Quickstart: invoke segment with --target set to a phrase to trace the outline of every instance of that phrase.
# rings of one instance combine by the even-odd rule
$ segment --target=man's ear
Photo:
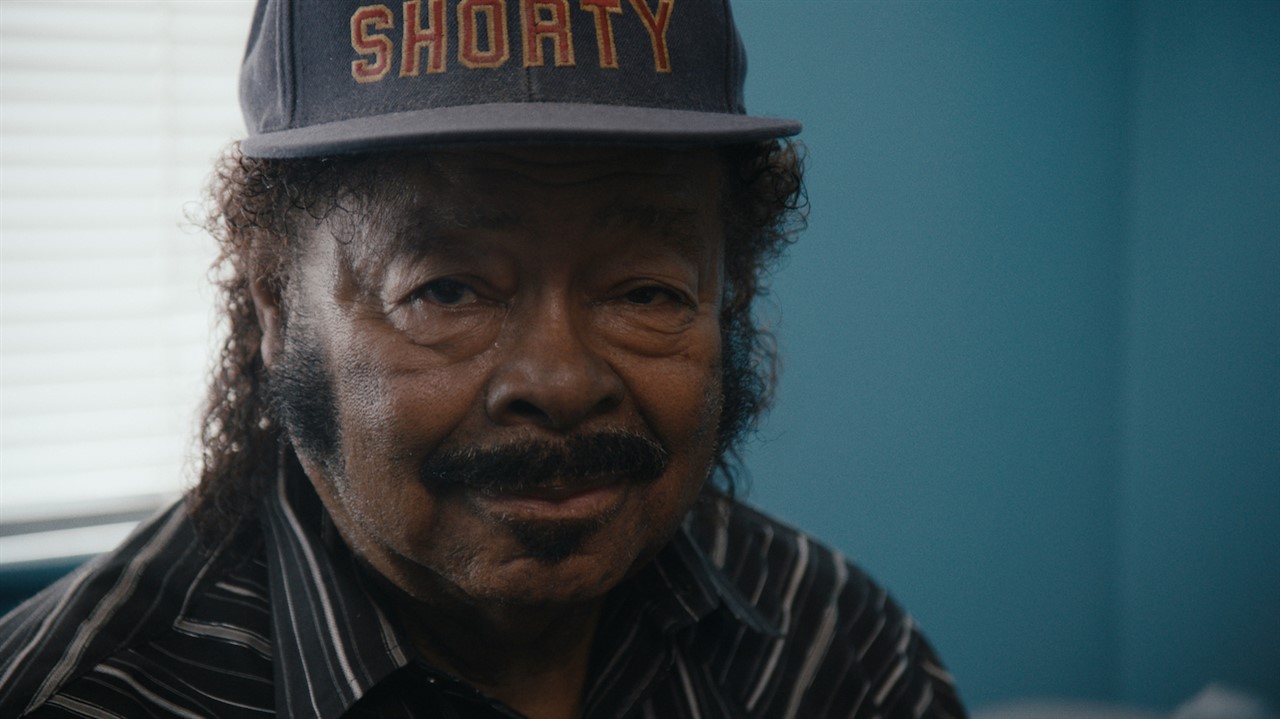
[[[250,280],[249,287],[257,318],[262,333],[260,349],[265,367],[271,368],[275,359],[282,350],[283,344],[282,303],[280,296],[265,278],[255,277]]]

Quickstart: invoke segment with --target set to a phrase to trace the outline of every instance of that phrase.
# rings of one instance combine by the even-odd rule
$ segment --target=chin
[[[496,567],[489,568],[472,577],[480,584],[472,594],[473,598],[515,605],[571,605],[598,601],[646,562],[664,542],[651,542],[636,546],[621,546],[605,537],[598,535],[581,540],[571,548],[572,535],[558,532],[542,538],[549,540],[530,552],[527,538],[519,542],[520,549],[516,557]],[[637,535],[627,534],[626,539],[635,539]]]
[[[494,594],[488,598],[495,604],[514,606],[568,606],[597,603],[623,580],[625,573],[607,574],[588,572],[557,571],[548,573],[531,573],[524,577],[515,578],[504,586],[495,588]]]

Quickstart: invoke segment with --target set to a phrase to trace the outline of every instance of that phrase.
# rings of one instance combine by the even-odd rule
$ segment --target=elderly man
[[[250,133],[222,162],[213,185],[210,228],[222,243],[221,279],[229,328],[205,417],[202,480],[185,501],[140,529],[123,547],[76,572],[5,619],[0,636],[0,713],[5,716],[574,717],[958,717],[964,715],[948,676],[910,619],[843,557],[733,499],[734,450],[767,404],[773,356],[750,311],[762,272],[801,221],[802,183],[792,121],[746,116],[741,98],[745,58],[726,3],[715,0],[413,0],[395,5],[265,0],[257,9],[242,75],[242,102]]]

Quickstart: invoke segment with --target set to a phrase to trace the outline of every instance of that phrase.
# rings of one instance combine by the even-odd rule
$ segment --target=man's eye
[[[474,289],[459,281],[451,279],[439,279],[427,283],[414,292],[413,299],[418,300],[424,300],[443,306],[453,306],[473,301],[477,298]]]
[[[634,289],[623,295],[628,302],[641,305],[649,305],[664,302],[676,302],[685,305],[685,300],[674,291],[658,286],[647,286]]]

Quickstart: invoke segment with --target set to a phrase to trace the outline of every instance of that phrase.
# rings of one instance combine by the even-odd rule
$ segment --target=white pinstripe
[[[81,571],[68,589],[59,599],[53,610],[45,614],[35,635],[12,659],[9,667],[0,677],[0,686],[6,685],[15,671],[22,666],[28,655],[38,646],[43,643],[45,636],[52,628],[65,607],[75,596],[79,587],[89,576],[89,572]]]
[[[59,695],[50,699],[46,704],[61,707],[80,714],[91,719],[128,719],[128,718],[95,705],[72,697]]]
[[[932,702],[934,694],[932,685],[925,685],[925,690],[913,708],[913,713],[916,719],[923,717],[924,713]]]
[[[781,605],[782,617],[781,629],[784,634],[789,633],[792,619],[792,605],[807,566],[809,550],[809,542],[804,534],[797,534],[797,553],[794,569]],[[747,703],[747,710],[754,710],[775,670],[784,644],[784,639],[778,639],[773,644],[765,669]]]
[[[676,669],[678,674],[692,719],[701,719],[701,714],[699,709],[695,691],[681,652],[677,650],[674,657]]]
[[[314,690],[314,683],[310,674],[310,663],[305,661],[305,650],[301,643],[301,635],[295,631],[291,635],[295,638],[295,645],[300,657],[304,658],[300,663],[306,682],[309,700],[316,716],[321,715],[318,699]],[[294,589],[289,582],[283,582],[284,590],[283,594],[288,610],[288,617],[293,618],[299,617],[293,599]],[[287,499],[284,495],[283,483],[280,483],[279,491],[281,503],[287,506]],[[292,686],[290,682],[285,682],[284,687],[287,695]],[[283,552],[282,547],[276,551]]]
[[[28,710],[46,701],[66,679],[78,663],[85,648],[117,610],[133,593],[141,573],[151,559],[165,546],[181,525],[184,518],[182,514],[175,512],[150,542],[142,548],[129,564],[117,583],[95,608],[88,620],[79,627],[74,638],[58,663],[50,672],[28,706]]]
[[[311,546],[306,540],[300,523],[286,497],[281,496],[281,506],[303,552],[315,586],[320,598],[325,619],[332,637],[340,636],[331,601],[323,581],[323,577]],[[360,696],[361,688],[355,676],[346,653],[346,646],[339,642],[334,642],[334,648],[349,688],[355,696]],[[284,482],[279,484],[283,494]]]
[[[905,672],[907,668],[907,661],[903,658],[899,657],[891,672],[879,689],[876,694],[874,700],[877,705],[883,704],[884,700]]]
[[[201,622],[182,617],[175,621],[174,625],[175,629],[192,636],[200,636],[214,638],[249,648],[269,659],[273,656],[270,641],[266,638],[237,626],[218,623],[209,623]]]
[[[803,664],[794,684],[787,708],[783,716],[789,719],[795,717],[805,693],[810,686],[829,648],[834,637],[838,606],[837,601],[847,582],[848,570],[843,556],[837,552],[832,557],[836,579],[817,631],[809,647]]]
[[[190,711],[164,698],[153,692],[134,679],[131,675],[115,667],[103,665],[95,668],[95,672],[114,677],[125,683],[129,687],[157,705],[184,719],[206,719],[201,715]]]

